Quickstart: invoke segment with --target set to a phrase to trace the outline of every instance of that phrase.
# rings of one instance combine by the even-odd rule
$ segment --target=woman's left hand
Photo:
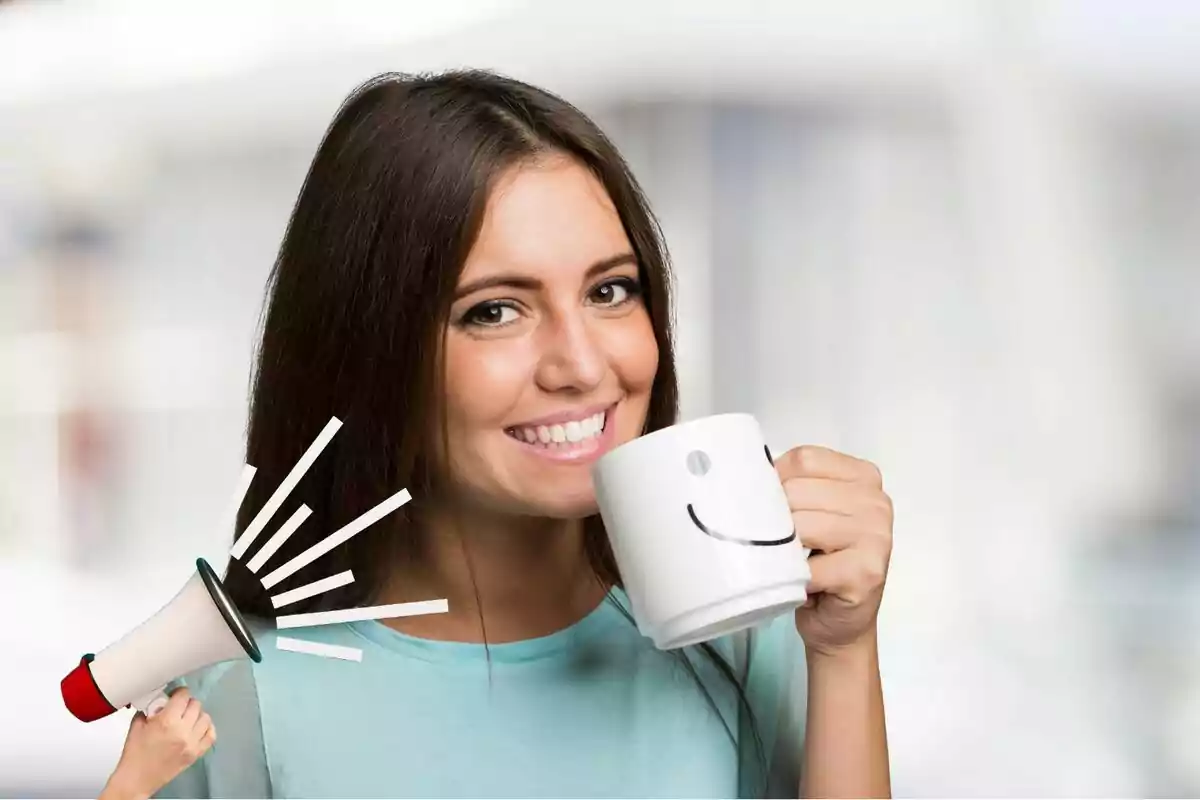
[[[823,447],[803,446],[792,449],[775,460],[775,467],[785,490],[800,543],[813,551],[809,559],[811,574],[808,602],[796,611],[796,626],[809,652],[816,654],[832,654],[867,640],[873,635],[889,564],[892,544],[893,509],[890,497],[884,492],[880,470],[871,463]]]

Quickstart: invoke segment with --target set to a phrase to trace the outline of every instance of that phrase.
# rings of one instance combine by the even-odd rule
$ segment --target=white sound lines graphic
[[[446,600],[426,601],[320,612],[316,612],[281,616],[276,619],[277,627],[281,629],[336,624],[344,622],[391,618],[448,612],[448,605]]]
[[[315,581],[292,590],[280,593],[271,597],[273,607],[280,608],[302,600],[331,590],[352,583],[354,579],[352,571],[346,570],[338,574]]]
[[[233,557],[240,560],[247,550],[316,459],[331,440],[342,424],[335,416],[330,421],[257,514],[230,552]]]
[[[269,589],[326,554],[410,501],[411,497],[407,490],[401,490],[260,579],[264,588]],[[449,612],[448,601],[440,599],[415,602],[276,616],[277,629],[286,629]],[[343,424],[334,416],[324,428],[254,518],[230,551],[232,558],[241,561],[250,547]],[[301,505],[246,563],[247,568],[256,575],[313,512],[307,505]],[[347,570],[271,596],[272,606],[278,609],[352,583],[355,576]],[[337,659],[362,662],[361,649],[281,636],[276,636],[276,649]],[[233,497],[221,520],[221,533],[235,527],[237,515],[256,471],[255,467],[246,464]]]
[[[411,498],[407,490],[402,490],[396,494],[276,569],[262,579],[263,586],[268,589],[346,541],[393,511],[407,503]]]
[[[225,542],[229,531],[235,527],[237,514],[243,502],[250,485],[256,473],[256,467],[245,465],[233,494],[219,519],[217,530],[217,534],[220,541]]]
[[[252,572],[257,574],[260,569],[311,513],[311,509],[306,505],[301,505],[284,524],[260,549],[246,565]]]
[[[276,640],[277,649],[299,653],[303,653],[338,659],[362,662],[362,649],[316,642],[279,636]]]

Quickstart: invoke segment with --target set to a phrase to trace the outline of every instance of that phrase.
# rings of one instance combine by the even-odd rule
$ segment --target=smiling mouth
[[[551,450],[566,450],[593,445],[606,430],[612,408],[581,419],[546,425],[530,426],[518,426],[506,429],[506,434],[510,437],[534,447]]]
[[[687,510],[692,521],[702,532],[711,537],[726,542],[747,546],[778,546],[787,544],[797,539],[795,530],[785,538],[773,540],[750,540],[740,539],[721,534],[705,525],[697,516],[692,505],[688,503]]]

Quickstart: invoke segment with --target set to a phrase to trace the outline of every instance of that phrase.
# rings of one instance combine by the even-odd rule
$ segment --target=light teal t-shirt
[[[804,653],[790,613],[745,634],[715,643],[746,686],[761,744],[761,752],[730,685],[695,647],[684,651],[712,700],[708,700],[677,655],[657,651],[620,610],[629,599],[617,591],[576,625],[543,638],[496,645],[436,642],[403,635],[377,621],[285,630],[255,630],[264,660],[225,662],[184,678],[214,720],[219,739],[210,752],[156,796],[167,798],[570,797],[796,797],[805,707]],[[362,649],[362,662],[337,660],[276,649],[277,634]]]

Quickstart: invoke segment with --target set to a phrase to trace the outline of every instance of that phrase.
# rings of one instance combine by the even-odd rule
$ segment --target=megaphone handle
[[[147,718],[152,717],[159,713],[167,704],[169,698],[166,692],[166,686],[163,686],[134,701],[131,705],[134,709],[142,712]]]

